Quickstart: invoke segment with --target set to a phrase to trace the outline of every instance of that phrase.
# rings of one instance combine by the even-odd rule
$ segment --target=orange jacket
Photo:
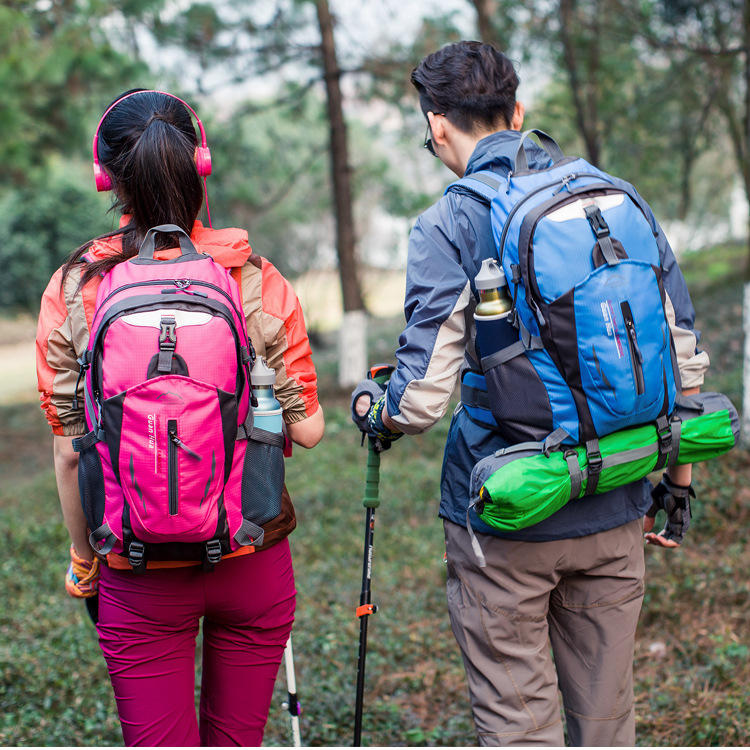
[[[252,253],[245,230],[232,228],[217,230],[209,229],[196,222],[191,235],[194,244],[231,271],[240,286],[249,335],[257,354],[266,358],[269,366],[276,370],[276,395],[282,406],[286,423],[292,423],[310,417],[318,408],[316,375],[300,303],[290,284],[269,261]],[[93,317],[99,278],[93,279],[78,292],[81,266],[73,269],[61,286],[62,269],[58,269],[50,281],[42,297],[36,341],[37,376],[42,408],[54,434],[71,436],[84,434],[86,430],[80,382],[78,395],[79,410],[72,409],[79,368],[76,360],[86,349]],[[120,251],[121,237],[96,242],[88,252],[91,257],[102,258]],[[180,250],[176,248],[157,253],[156,258],[173,258]],[[121,225],[128,220],[124,216]]]

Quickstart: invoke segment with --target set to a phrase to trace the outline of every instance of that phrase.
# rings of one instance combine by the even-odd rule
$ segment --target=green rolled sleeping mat
[[[588,476],[588,461],[585,446],[560,446],[553,450],[543,443],[522,443],[497,452],[479,461],[473,469],[470,486],[472,506],[483,522],[498,530],[506,532],[521,529],[542,521],[567,503],[585,495]],[[642,425],[613,433],[598,440],[603,463],[595,493],[599,494],[642,478],[662,466],[694,463],[714,458],[731,450],[739,441],[740,428],[738,413],[729,399],[723,394],[708,392],[687,396],[681,396],[670,421],[671,448],[665,461],[659,450],[659,437],[655,424]]]

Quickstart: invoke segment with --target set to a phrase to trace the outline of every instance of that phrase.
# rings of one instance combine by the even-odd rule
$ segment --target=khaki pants
[[[444,522],[448,565],[447,597],[452,629],[462,651],[479,745],[486,746],[530,745],[563,746],[563,731],[559,709],[558,686],[562,695],[570,744],[578,746],[634,746],[635,738],[632,670],[635,632],[643,596],[644,556],[641,520],[637,520],[620,527],[585,537],[547,542],[518,542],[483,534],[477,534],[488,565],[479,569],[466,529],[448,521]]]

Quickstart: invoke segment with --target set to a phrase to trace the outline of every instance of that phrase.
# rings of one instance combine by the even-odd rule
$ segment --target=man
[[[562,693],[569,739],[575,745],[632,746],[635,742],[632,672],[635,632],[643,595],[644,558],[642,530],[651,531],[654,519],[643,515],[665,505],[671,513],[661,534],[646,533],[646,542],[667,547],[679,546],[689,523],[690,466],[673,467],[652,498],[647,480],[570,503],[544,521],[520,531],[503,534],[482,523],[474,511],[468,515],[486,559],[486,567],[479,567],[466,529],[470,471],[477,461],[508,444],[499,433],[473,422],[461,403],[455,410],[445,450],[441,482],[440,515],[444,520],[448,568],[447,598],[452,627],[464,661],[477,734],[480,745],[563,745],[563,731],[558,702],[558,685]],[[361,383],[353,394],[353,420],[385,448],[403,433],[416,434],[429,429],[446,411],[459,370],[478,369],[473,312],[479,298],[473,282],[483,260],[495,256],[488,205],[469,192],[452,190],[419,217],[410,235],[405,306],[406,327],[401,336],[397,367],[384,394],[370,381]],[[461,41],[426,57],[411,75],[428,125],[425,147],[459,177],[489,168],[503,180],[512,168],[524,116],[524,106],[514,98],[519,79],[510,60],[490,45]],[[664,234],[657,238],[663,265],[669,322],[673,333],[684,394],[697,391],[709,359],[697,351],[693,309],[684,281]],[[547,154],[527,141],[527,156],[531,169],[549,166]]]

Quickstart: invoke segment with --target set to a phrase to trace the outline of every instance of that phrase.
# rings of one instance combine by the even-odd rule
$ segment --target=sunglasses
[[[434,146],[432,142],[432,137],[430,124],[428,119],[426,132],[424,142],[424,147],[429,153],[435,157],[439,157],[438,156],[435,151]],[[443,113],[436,113],[442,116],[444,116]]]
[[[437,157],[432,141],[430,125],[428,121],[424,142],[424,147],[429,153],[435,157]]]

